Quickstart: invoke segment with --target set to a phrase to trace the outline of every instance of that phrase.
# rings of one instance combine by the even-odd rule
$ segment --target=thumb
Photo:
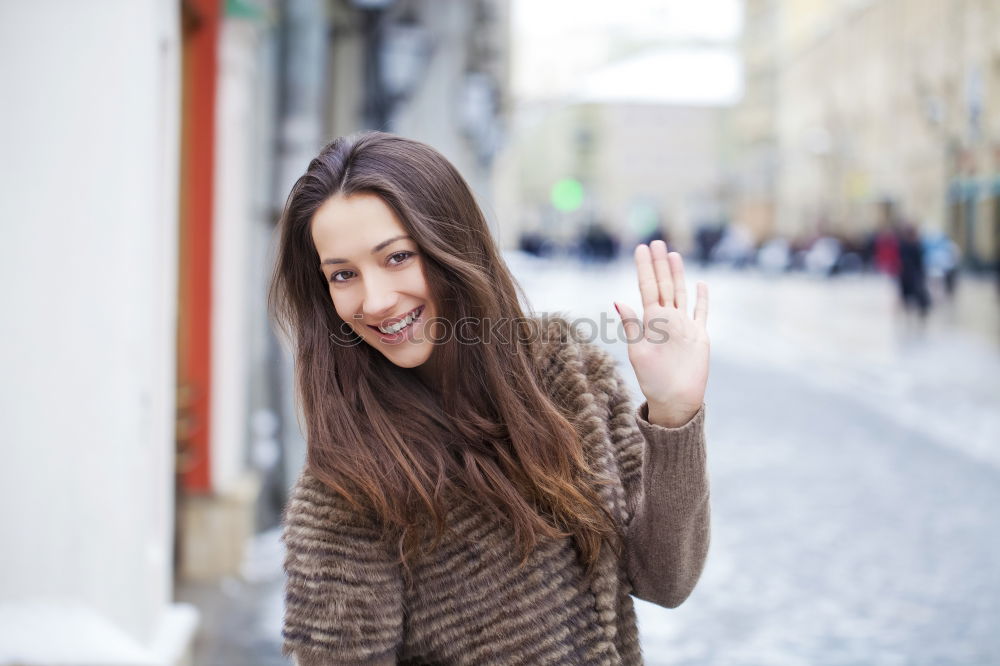
[[[622,321],[625,333],[626,342],[630,344],[638,341],[642,339],[642,334],[641,319],[638,318],[633,310],[627,305],[614,302],[614,305]]]

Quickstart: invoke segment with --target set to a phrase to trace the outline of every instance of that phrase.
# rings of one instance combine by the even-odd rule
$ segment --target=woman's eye
[[[338,271],[334,273],[330,276],[330,282],[344,282],[347,278],[340,278],[337,276],[342,276],[345,274],[350,274],[354,272],[348,271]]]
[[[389,259],[392,264],[397,265],[401,263],[416,253],[408,251],[401,251],[390,255]],[[391,261],[398,258],[398,260],[394,262]]]

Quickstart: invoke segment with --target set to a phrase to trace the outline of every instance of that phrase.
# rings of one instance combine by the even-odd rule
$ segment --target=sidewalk
[[[257,535],[248,543],[248,551],[239,577],[228,578],[216,583],[181,583],[176,587],[177,600],[194,604],[202,616],[195,640],[193,666],[287,666],[291,663],[281,655],[281,629],[283,609],[283,548],[280,542],[280,530],[274,529]]]

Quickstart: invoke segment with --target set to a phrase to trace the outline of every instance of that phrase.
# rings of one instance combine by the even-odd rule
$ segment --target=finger
[[[638,278],[640,293],[644,311],[655,305],[659,305],[659,292],[652,262],[650,249],[646,244],[641,244],[636,247],[635,254],[635,260]]]
[[[668,256],[670,263],[674,285],[675,301],[676,307],[681,311],[686,313],[687,301],[687,295],[683,259],[679,252],[671,252]]]
[[[630,343],[638,341],[642,338],[642,329],[640,320],[629,306],[615,302],[614,305],[622,321],[623,327],[625,332],[626,342]]]
[[[705,325],[707,324],[708,308],[708,287],[706,283],[699,281],[696,286],[697,293],[697,297],[694,314],[694,319]]]
[[[659,293],[659,304],[663,306],[670,307],[674,307],[674,285],[668,255],[667,247],[665,242],[661,240],[656,240],[651,243],[650,248],[653,260],[653,264]]]

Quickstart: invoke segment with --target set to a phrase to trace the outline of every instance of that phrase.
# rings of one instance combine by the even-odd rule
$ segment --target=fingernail
[[[621,317],[621,313],[617,303],[613,303],[613,304],[615,308],[618,313],[619,317]]]

